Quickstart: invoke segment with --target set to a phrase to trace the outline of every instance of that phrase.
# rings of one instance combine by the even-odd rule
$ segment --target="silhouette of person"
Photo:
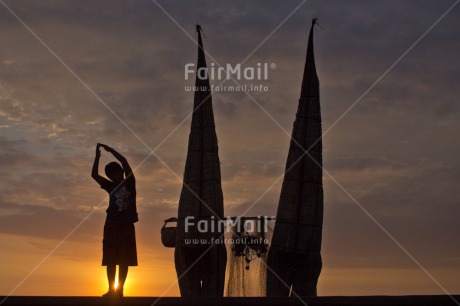
[[[136,198],[135,177],[125,157],[112,148],[106,145],[98,143],[96,147],[96,153],[92,171],[92,177],[101,187],[109,193],[110,199],[104,228],[103,245],[103,253],[102,266],[107,266],[108,292],[103,295],[103,297],[123,297],[123,290],[128,272],[128,266],[138,266],[134,223],[138,221],[138,217],[136,205]],[[111,162],[105,166],[105,172],[109,180],[99,175],[98,171],[99,161],[101,155],[100,146],[110,153],[121,163]],[[119,266],[118,281],[118,286],[115,290],[116,264]]]

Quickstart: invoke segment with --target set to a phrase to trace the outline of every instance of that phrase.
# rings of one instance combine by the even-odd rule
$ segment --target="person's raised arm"
[[[122,166],[126,176],[126,178],[131,177],[134,179],[134,175],[130,166],[126,158],[114,149],[107,145],[101,144],[100,144],[104,149],[112,154],[118,160],[119,160]]]
[[[101,154],[100,149],[100,144],[97,144],[96,149],[95,159],[93,164],[92,171],[91,175],[93,179],[97,182],[102,186],[107,180],[103,177],[99,175],[98,170],[99,166],[99,162]]]

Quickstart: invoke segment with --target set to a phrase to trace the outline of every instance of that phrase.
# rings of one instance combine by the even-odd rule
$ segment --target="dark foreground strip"
[[[286,305],[305,305],[305,302],[308,306],[321,305],[427,305],[460,305],[453,300],[454,299],[460,302],[460,295],[456,295],[451,297],[444,295],[437,296],[360,296],[303,298],[303,302],[295,298],[192,298],[187,298],[165,297],[160,299],[153,297],[126,297],[121,300],[109,300],[98,297],[76,297],[12,296],[5,300],[2,306],[18,305],[51,306],[56,305],[69,306],[80,305],[84,306],[105,305],[151,306],[155,302],[155,306],[234,306],[232,305],[241,306],[275,305],[279,306]],[[0,301],[4,299],[4,297],[0,297]]]

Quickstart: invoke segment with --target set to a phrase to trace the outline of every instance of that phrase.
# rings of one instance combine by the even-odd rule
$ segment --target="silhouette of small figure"
[[[129,266],[138,266],[134,223],[138,221],[138,217],[136,205],[136,198],[135,177],[125,157],[112,148],[104,144],[98,143],[96,147],[96,154],[92,170],[92,177],[101,187],[109,193],[110,197],[109,205],[106,211],[107,215],[104,227],[103,246],[103,254],[102,265],[107,267],[107,276],[109,287],[108,292],[102,297],[123,297],[123,290],[127,275]],[[98,170],[101,153],[100,149],[101,147],[112,154],[121,164],[113,161],[105,166],[105,172],[109,180],[99,175]],[[115,290],[116,264],[119,268],[118,286]]]

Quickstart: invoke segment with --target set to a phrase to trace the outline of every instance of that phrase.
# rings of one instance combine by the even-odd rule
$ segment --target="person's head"
[[[122,167],[119,163],[115,162],[111,162],[105,166],[105,172],[108,178],[113,181],[122,181],[124,177],[124,171]]]

